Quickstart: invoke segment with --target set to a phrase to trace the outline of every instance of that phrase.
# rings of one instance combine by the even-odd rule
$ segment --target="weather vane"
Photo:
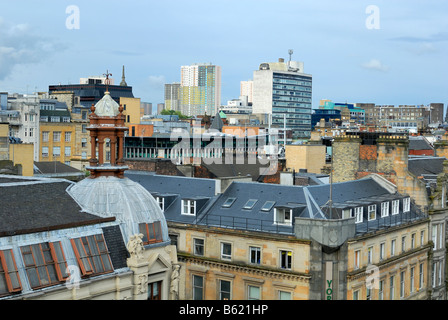
[[[105,82],[106,86],[106,90],[108,93],[108,86],[110,83],[109,76],[112,76],[111,72],[110,74],[108,70],[107,69],[105,74],[102,74],[106,77]]]

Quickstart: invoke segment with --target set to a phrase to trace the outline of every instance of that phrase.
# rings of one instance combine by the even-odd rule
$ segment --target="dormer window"
[[[368,219],[369,221],[377,219],[376,218],[376,204],[372,205],[369,205],[368,208]]]
[[[16,292],[20,292],[22,289],[17,267],[15,261],[11,248],[7,250],[0,250],[0,296],[7,295]]]
[[[351,208],[349,209],[343,209],[342,212],[342,219],[348,219],[352,217],[353,216],[352,214],[352,210]]]
[[[359,223],[363,222],[363,207],[356,207],[355,210],[355,223]]]
[[[57,284],[68,278],[68,274],[66,273],[67,263],[60,242],[51,243],[46,242],[38,244],[30,245],[20,247],[27,274],[30,281],[30,285],[34,289]]]
[[[160,221],[156,221],[153,223],[143,223],[139,224],[139,232],[144,235],[143,236],[143,244],[149,244],[161,242],[163,241]]]
[[[399,213],[399,200],[393,200],[392,203],[392,215],[395,215]]]
[[[162,211],[164,211],[165,203],[165,199],[166,198],[162,197],[157,196],[155,199],[159,205],[159,207],[160,207]]]
[[[381,203],[381,217],[385,217],[389,216],[389,202],[385,202]]]
[[[89,236],[71,239],[72,246],[83,276],[90,275],[96,275],[114,271],[113,270],[111,260],[102,234],[98,234]]]
[[[185,215],[196,215],[196,201],[192,200],[184,199],[182,201],[182,214]]]
[[[288,208],[275,208],[275,221],[273,221],[277,224],[290,225],[292,225],[292,209]]]
[[[410,210],[410,198],[408,197],[409,198],[404,198],[403,201],[403,212],[409,212]]]

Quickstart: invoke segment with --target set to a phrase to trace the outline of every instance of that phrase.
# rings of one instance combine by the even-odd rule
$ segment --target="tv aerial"
[[[293,49],[289,49],[288,51],[289,57],[289,61],[291,61],[291,57],[293,53]]]

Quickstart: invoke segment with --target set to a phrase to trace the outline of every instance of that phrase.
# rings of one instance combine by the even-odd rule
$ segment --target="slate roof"
[[[425,175],[436,175],[443,172],[443,162],[447,159],[444,157],[418,156],[409,156],[408,161],[408,170],[412,173],[417,177]]]
[[[433,150],[433,148],[427,139],[426,139],[422,136],[416,136],[418,137],[412,136],[410,136],[409,139],[409,150]]]
[[[82,173],[82,171],[58,161],[42,161],[38,162],[34,162],[34,172],[40,174],[61,173]]]
[[[84,212],[72,197],[70,197],[66,191],[67,187],[71,185],[71,182],[61,179],[26,179],[22,180],[0,175],[0,236],[30,233],[67,228],[115,220],[115,218],[111,219],[102,219],[95,215]]]
[[[154,196],[161,196],[165,198],[165,208],[164,213],[167,221],[193,222],[195,218],[190,216],[180,215],[181,209],[181,199],[192,199],[197,200],[199,205],[197,208],[198,213],[205,209],[205,205],[208,201],[216,198],[216,181],[212,179],[206,179],[177,176],[172,176],[158,175],[153,173],[140,171],[133,171],[129,170],[124,173],[126,177],[140,184]]]

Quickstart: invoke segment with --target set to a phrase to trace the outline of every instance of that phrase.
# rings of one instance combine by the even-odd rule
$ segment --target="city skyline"
[[[293,48],[292,60],[304,62],[304,72],[313,75],[312,107],[317,108],[321,99],[329,99],[338,102],[362,102],[383,105],[447,103],[446,77],[448,69],[446,54],[448,35],[446,17],[448,4],[436,1],[419,2],[415,1],[360,1],[354,2],[308,1],[178,1],[168,2],[142,1],[114,2],[98,1],[93,3],[82,0],[74,2],[8,2],[0,16],[0,91],[27,93],[48,90],[48,85],[78,83],[80,78],[101,75],[109,70],[116,82],[120,82],[122,66],[126,67],[126,83],[132,87],[135,96],[155,105],[164,101],[164,84],[180,81],[180,66],[196,63],[212,63],[222,67],[222,105],[239,96],[240,81],[253,80],[253,73],[263,62],[275,62],[280,58],[289,59],[288,50]]]

